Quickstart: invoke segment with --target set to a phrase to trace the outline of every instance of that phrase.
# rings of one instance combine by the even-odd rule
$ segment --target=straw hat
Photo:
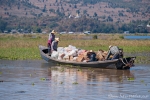
[[[52,33],[56,33],[55,30],[52,30],[51,34]]]
[[[109,47],[109,50],[112,46],[111,44]]]
[[[56,41],[59,41],[59,38],[55,38]]]
[[[88,51],[91,52],[93,52],[93,50]]]

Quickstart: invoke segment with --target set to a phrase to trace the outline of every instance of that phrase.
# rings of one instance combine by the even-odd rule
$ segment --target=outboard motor
[[[134,62],[136,58],[137,57],[129,57],[125,58],[120,58],[116,64],[118,70],[119,69],[131,69],[129,68],[134,66]]]

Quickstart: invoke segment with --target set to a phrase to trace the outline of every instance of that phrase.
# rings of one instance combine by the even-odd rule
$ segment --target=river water
[[[150,100],[150,65],[141,65],[135,64],[135,67],[134,67],[129,70],[118,70],[110,69],[90,68],[84,68],[68,66],[55,66],[42,60],[31,60],[33,61],[25,60],[22,61],[20,60],[13,61],[9,60],[0,60],[0,100],[121,100],[119,99],[128,100]]]
[[[145,40],[145,39],[149,40],[150,38],[150,36],[140,36],[132,35],[134,36],[130,35],[128,35],[124,36],[125,39],[138,40]]]

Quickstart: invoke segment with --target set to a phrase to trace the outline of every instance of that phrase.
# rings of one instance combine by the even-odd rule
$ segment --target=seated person
[[[87,53],[87,57],[90,59],[85,62],[88,62],[97,61],[96,57],[96,53],[91,50],[89,50],[91,51]]]
[[[108,55],[107,53],[106,60],[119,59],[120,58],[120,54],[118,53],[120,53],[120,49],[116,46],[111,46],[110,44],[109,48]],[[109,57],[112,55],[112,58]]]

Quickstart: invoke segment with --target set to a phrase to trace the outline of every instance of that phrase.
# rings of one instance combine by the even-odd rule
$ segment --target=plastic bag
[[[52,58],[57,59],[58,59],[58,54],[60,54],[56,51],[53,51],[51,55]]]

